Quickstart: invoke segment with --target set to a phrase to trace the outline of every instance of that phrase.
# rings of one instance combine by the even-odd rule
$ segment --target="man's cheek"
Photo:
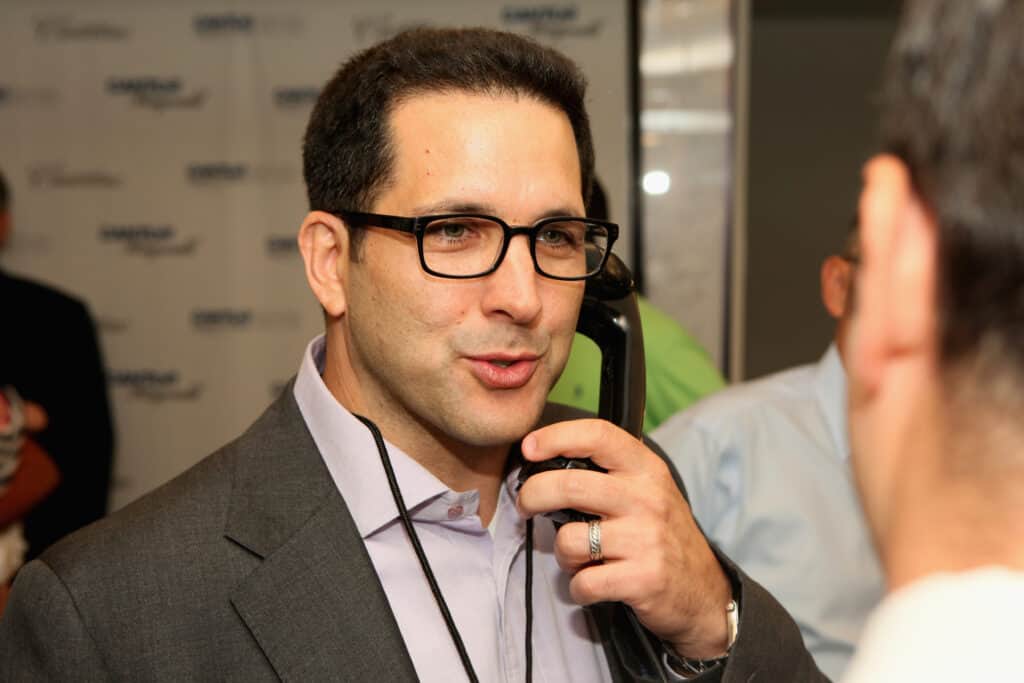
[[[409,293],[400,304],[403,315],[424,332],[432,334],[445,333],[457,333],[465,324],[468,318],[469,305],[458,293],[443,289],[435,291],[425,287],[422,291]]]

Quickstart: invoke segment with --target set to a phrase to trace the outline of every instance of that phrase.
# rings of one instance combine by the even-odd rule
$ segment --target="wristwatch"
[[[672,648],[666,645],[664,656],[665,664],[670,670],[685,679],[693,675],[702,674],[715,668],[727,659],[738,635],[739,615],[739,608],[736,600],[731,600],[726,607],[726,614],[728,629],[728,641],[725,653],[717,657],[709,659],[694,659],[677,655]]]

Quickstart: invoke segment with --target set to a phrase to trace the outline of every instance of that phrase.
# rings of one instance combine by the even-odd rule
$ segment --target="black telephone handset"
[[[577,331],[593,340],[601,351],[601,374],[598,416],[611,422],[638,438],[642,438],[646,391],[645,363],[641,324],[635,286],[631,272],[615,254],[610,254],[604,269],[596,276],[587,281]],[[644,681],[666,681],[653,636],[642,627],[633,611],[623,603],[600,603],[587,608],[606,650],[619,661],[619,674],[616,680]],[[605,470],[588,459],[557,456],[546,461],[525,463],[519,475],[520,486],[527,477],[540,472],[563,469]],[[558,526],[568,521],[588,521],[597,517],[575,510],[565,509],[547,515]]]
[[[644,417],[646,394],[645,363],[642,330],[635,286],[631,272],[616,255],[611,254],[602,272],[587,281],[583,304],[577,326],[577,331],[593,340],[602,352],[600,393],[598,416],[617,425],[637,438],[641,437]]]
[[[577,331],[595,342],[601,352],[601,372],[598,416],[615,424],[639,439],[642,433],[646,395],[644,350],[636,291],[631,272],[615,254],[610,254],[603,270],[587,281]],[[605,470],[588,459],[557,456],[548,460],[524,464],[519,476],[520,486],[529,476],[551,470],[572,469]],[[569,509],[548,514],[558,527],[568,521],[587,521],[595,516]]]

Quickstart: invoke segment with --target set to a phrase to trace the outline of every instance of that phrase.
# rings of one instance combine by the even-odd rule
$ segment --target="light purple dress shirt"
[[[401,450],[386,441],[390,459],[415,528],[480,680],[516,683],[525,680],[525,522],[514,507],[516,471],[512,472],[501,489],[496,514],[488,530],[478,516],[479,492],[454,492]],[[322,380],[325,342],[322,335],[308,345],[294,387],[294,395],[307,426],[363,538],[420,679],[426,682],[467,680],[462,664],[399,518],[374,441],[367,428],[335,399]],[[533,680],[538,682],[559,683],[571,682],[590,683],[611,680],[604,652],[590,631],[582,609],[572,601],[568,587],[569,578],[558,566],[553,553],[554,532],[550,521],[538,517],[534,528],[533,627]]]

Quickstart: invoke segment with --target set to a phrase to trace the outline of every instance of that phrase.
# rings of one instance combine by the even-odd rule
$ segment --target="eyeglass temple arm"
[[[368,226],[381,227],[412,233],[415,232],[416,219],[361,212],[349,211],[344,211],[336,214],[344,220],[354,227],[364,227]]]

